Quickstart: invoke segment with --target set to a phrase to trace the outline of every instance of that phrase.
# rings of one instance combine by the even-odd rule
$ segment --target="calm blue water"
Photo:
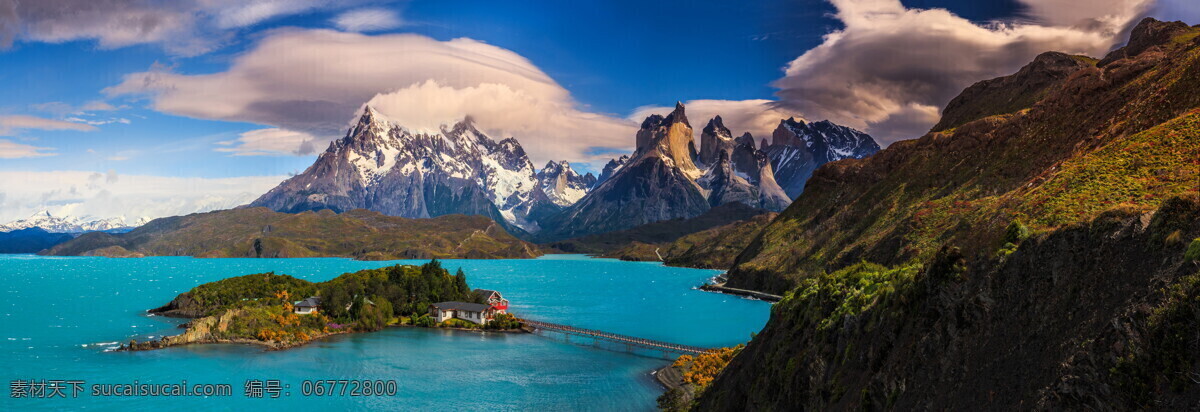
[[[340,409],[376,408],[442,410],[650,410],[661,391],[648,372],[668,363],[664,359],[605,350],[531,334],[492,334],[394,327],[377,333],[338,336],[288,351],[266,352],[256,347],[236,345],[201,345],[146,352],[104,352],[118,342],[177,334],[180,320],[145,316],[145,310],[161,305],[198,284],[245,274],[272,271],[320,282],[349,271],[422,261],[364,262],[334,258],[300,259],[200,259],[177,257],[126,259],[0,255],[0,276],[3,282],[0,306],[0,376],[7,387],[16,379],[78,379],[93,383],[231,383],[234,396],[219,398],[171,397],[95,397],[84,394],[75,399],[15,399],[0,395],[0,410],[57,409],[199,408],[205,410],[308,407]],[[500,290],[511,302],[510,311],[529,318],[685,344],[716,347],[743,343],[766,323],[770,306],[765,303],[691,289],[717,272],[664,267],[657,264],[558,255],[532,260],[445,260],[447,269],[463,268],[472,287]],[[385,397],[301,397],[301,382],[306,379],[396,379],[399,394]],[[242,396],[246,379],[279,379],[293,393],[277,399],[253,399]]]

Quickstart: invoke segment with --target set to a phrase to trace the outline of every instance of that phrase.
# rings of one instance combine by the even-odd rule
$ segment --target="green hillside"
[[[705,410],[1189,410],[1200,404],[1200,252],[1200,106],[1200,27],[1146,20],[1133,29],[1129,45],[1089,64],[1057,66],[1075,69],[1041,91],[1011,77],[986,83],[1021,88],[1017,91],[969,89],[943,115],[960,125],[894,144],[871,158],[826,164],[813,175],[804,193],[739,254],[727,285],[784,294],[765,328],[732,359],[693,406]],[[1035,95],[1041,98],[1022,109],[969,99]],[[975,119],[959,108],[984,116]]]
[[[1035,233],[1089,220],[1112,208],[1152,211],[1168,198],[1196,193],[1200,174],[1200,130],[1196,127],[1200,108],[1200,50],[1194,41],[1162,44],[1131,59],[1116,60],[1102,67],[1082,66],[1032,107],[1013,113],[984,117],[944,132],[934,132],[915,140],[898,142],[869,159],[836,162],[819,169],[808,183],[808,189],[740,256],[730,274],[730,286],[782,293],[797,285],[800,279],[830,272],[864,260],[890,266],[930,258],[942,245],[953,244],[969,255],[1000,248],[1004,229],[1015,220],[1026,223]]]
[[[745,249],[761,230],[775,217],[778,213],[763,213],[747,219],[685,235],[669,242],[653,243],[633,242],[619,249],[608,251],[600,256],[633,261],[661,261],[670,266],[675,266],[714,269],[726,269],[732,266],[734,260],[741,251]]]
[[[539,247],[513,237],[487,217],[451,215],[428,219],[412,219],[389,216],[361,209],[338,214],[327,210],[294,214],[274,212],[265,208],[245,208],[158,219],[130,232],[122,234],[89,233],[50,249],[45,254],[62,256],[81,255],[129,256],[261,257],[306,257],[337,256],[368,260],[447,258],[531,258],[541,255]]]

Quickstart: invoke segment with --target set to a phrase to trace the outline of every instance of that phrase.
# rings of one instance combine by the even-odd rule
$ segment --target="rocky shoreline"
[[[236,339],[215,338],[211,332],[215,326],[219,331],[224,326],[228,325],[229,320],[238,315],[237,311],[231,310],[219,317],[211,316],[197,319],[179,326],[187,330],[180,335],[164,336],[156,340],[141,342],[133,340],[118,347],[115,351],[143,351],[198,344],[241,344],[261,346],[267,351],[285,350],[305,345],[314,341],[337,335],[357,333],[369,333],[378,331],[339,331],[321,334],[304,341],[285,342],[269,341],[242,338]],[[406,327],[463,331],[481,333],[531,333],[532,329],[525,326],[519,329],[505,330],[491,330],[457,327],[440,327],[428,328],[414,325],[394,324],[387,327]],[[175,315],[165,314],[161,316],[178,317],[187,317]]]

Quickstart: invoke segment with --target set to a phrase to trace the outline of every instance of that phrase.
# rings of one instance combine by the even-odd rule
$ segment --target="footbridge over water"
[[[600,341],[607,341],[622,344],[626,346],[680,354],[695,355],[707,352],[712,349],[700,347],[646,339],[596,330],[577,328],[571,326],[520,318],[518,319],[527,326],[539,330],[562,333],[567,335],[584,336]]]

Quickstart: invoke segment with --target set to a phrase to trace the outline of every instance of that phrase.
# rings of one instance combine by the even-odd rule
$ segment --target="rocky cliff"
[[[888,268],[871,264],[857,264],[827,276],[807,280],[773,308],[770,322],[729,365],[700,399],[698,410],[1071,410],[1190,410],[1200,403],[1200,386],[1193,377],[1200,375],[1200,262],[1185,253],[1192,238],[1200,237],[1200,199],[1194,197],[1171,200],[1156,212],[1122,210],[1019,242],[1012,252],[971,260],[957,249],[947,248],[924,264]]]
[[[803,194],[752,241],[729,272],[729,286],[786,293],[766,325],[699,399],[700,410],[1016,410],[1184,410],[1200,403],[1200,267],[1200,57],[1200,27],[1178,30],[1179,24],[1145,20],[1134,31],[1129,45],[1095,64],[1079,68],[1039,92],[1027,79],[1051,79],[1065,66],[1075,65],[1059,55],[1044,55],[1016,75],[982,84],[1008,85],[1024,92],[969,88],[978,97],[1041,95],[1027,107],[973,109],[987,106],[962,96],[956,108],[984,117],[963,116],[961,125],[895,144],[868,159],[833,162],[817,169]]]

